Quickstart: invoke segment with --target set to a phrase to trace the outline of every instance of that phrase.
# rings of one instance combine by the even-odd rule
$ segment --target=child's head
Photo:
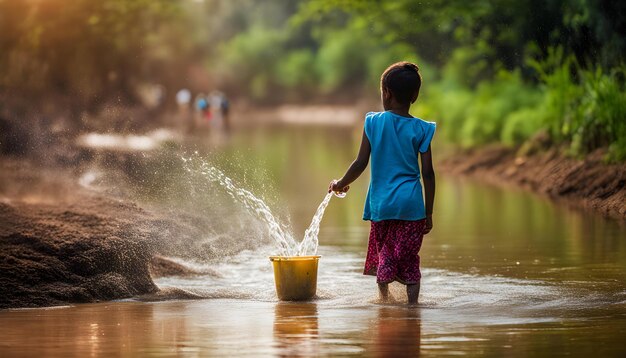
[[[381,95],[385,109],[391,108],[392,103],[395,101],[397,104],[409,106],[416,101],[421,85],[421,77],[418,66],[409,62],[403,61],[392,64],[381,74]]]

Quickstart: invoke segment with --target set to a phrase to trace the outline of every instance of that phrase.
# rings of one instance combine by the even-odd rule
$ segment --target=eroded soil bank
[[[439,170],[454,175],[469,176],[497,184],[505,185],[512,184],[566,203],[572,206],[593,210],[622,221],[626,221],[626,163],[616,164],[604,164],[604,154],[601,150],[591,154],[582,159],[575,159],[564,156],[556,150],[551,150],[521,157],[513,149],[495,146],[486,148],[462,151],[445,157],[438,165]]]
[[[189,215],[160,213],[143,208],[134,203],[83,188],[77,184],[70,171],[59,169],[47,169],[16,158],[0,157],[0,308],[37,307],[128,298],[146,294],[160,294],[151,277],[173,273],[172,263],[158,258],[157,254],[177,250],[177,255],[185,257],[185,251],[200,255],[204,253],[210,255],[212,248],[196,240],[206,229],[207,223]],[[175,267],[174,274],[189,274],[180,267]]]

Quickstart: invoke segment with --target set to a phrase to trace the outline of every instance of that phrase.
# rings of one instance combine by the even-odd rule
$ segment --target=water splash
[[[227,176],[220,170],[201,160],[199,167],[199,172],[207,179],[218,184],[224,188],[229,196],[235,200],[243,204],[246,210],[259,219],[265,224],[271,237],[277,245],[279,250],[279,255],[292,256],[296,254],[297,244],[291,231],[285,226],[281,225],[265,202],[246,189],[240,188],[233,183],[232,179]],[[187,165],[192,159],[183,158],[184,161]],[[186,170],[191,171],[188,165]]]
[[[303,240],[298,243],[295,239],[289,226],[281,224],[272,213],[270,209],[265,202],[246,189],[237,187],[229,177],[222,171],[204,161],[200,160],[199,167],[199,173],[209,180],[218,184],[225,189],[229,196],[235,200],[243,204],[246,210],[259,219],[265,224],[271,237],[277,245],[279,250],[279,255],[286,256],[295,256],[316,255],[319,242],[318,237],[321,219],[333,195],[333,193],[328,193],[318,207],[310,225],[305,232]],[[183,158],[187,171],[191,172],[190,162],[196,162],[192,158]],[[344,197],[346,193],[334,193],[337,197]]]

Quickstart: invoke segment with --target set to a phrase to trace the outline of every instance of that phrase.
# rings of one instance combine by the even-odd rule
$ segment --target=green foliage
[[[626,159],[626,87],[624,83],[624,68],[622,67],[607,73],[598,67],[595,71],[588,70],[581,73],[581,82],[578,86],[583,94],[579,102],[570,103],[575,114],[570,125],[571,151],[575,154],[585,154],[597,148],[609,147],[609,160],[617,161]]]
[[[338,31],[326,36],[318,52],[316,66],[319,76],[319,88],[322,92],[327,93],[334,91],[351,83],[360,78],[365,78],[366,58],[368,54],[367,45],[364,38],[356,34],[345,31]]]
[[[530,138],[545,126],[546,116],[543,106],[539,105],[522,108],[507,115],[504,121],[504,125],[500,134],[500,138],[503,143],[510,146],[515,146],[520,145]]]
[[[412,108],[414,115],[427,119],[437,121],[440,129],[447,139],[458,144],[461,140],[461,130],[466,117],[466,112],[473,100],[473,93],[466,88],[440,83],[442,84],[429,86],[427,83],[416,103]]]
[[[536,91],[523,84],[518,73],[503,72],[494,82],[482,82],[477,88],[469,107],[466,112],[466,117],[461,132],[462,137],[461,144],[468,146],[493,142],[500,139],[508,117],[521,109],[534,105],[538,99]]]
[[[529,60],[529,65],[536,70],[542,83],[546,89],[545,108],[549,129],[552,136],[558,141],[570,139],[573,129],[572,125],[575,120],[576,115],[575,111],[578,106],[572,105],[573,101],[577,101],[581,98],[582,92],[580,87],[576,85],[573,76],[575,70],[574,63],[574,58],[571,56],[565,56],[562,47],[550,48],[548,57],[543,61]]]
[[[248,83],[251,96],[258,99],[266,97],[272,85],[271,79],[275,70],[276,62],[276,57],[280,58],[284,53],[282,49],[285,42],[285,34],[277,30],[258,27],[252,29],[248,32],[237,35],[233,39],[222,46],[219,50],[220,63],[218,65],[219,70],[232,74],[231,80],[237,83]]]
[[[55,0],[32,2],[0,1],[1,26],[0,43],[3,47],[0,53],[0,87],[33,93],[53,90],[72,94],[79,100],[100,95],[107,90],[125,91],[129,77],[141,72],[142,64],[135,60],[145,53],[141,44],[159,23],[177,17],[176,7],[166,0],[134,0],[130,1],[108,0],[99,1],[77,0],[69,2]]]
[[[277,79],[281,85],[291,90],[298,89],[306,90],[315,87],[315,85],[317,74],[315,67],[316,63],[314,53],[308,49],[291,51],[279,64],[277,70]]]
[[[571,154],[582,155],[601,147],[609,147],[609,160],[626,159],[624,59],[626,55],[626,2],[582,0],[424,0],[274,0],[268,1],[70,0],[0,0],[0,96],[27,98],[42,102],[55,93],[67,97],[82,110],[98,103],[122,99],[132,101],[136,89],[147,82],[164,84],[169,95],[184,86],[195,92],[208,91],[215,83],[234,97],[244,97],[260,104],[314,99],[353,100],[364,94],[370,99],[378,97],[379,76],[390,63],[405,60],[419,63],[425,81],[414,114],[440,122],[442,133],[452,141],[468,147],[497,141],[512,146],[519,145],[541,129],[546,131],[554,143],[568,147]]]
[[[564,56],[562,47],[550,50],[550,56],[543,62],[529,61],[539,74],[545,91],[545,100],[542,108],[545,124],[555,141],[569,144],[571,155],[582,155],[602,147],[609,147],[609,160],[613,161],[626,159],[626,124],[626,85],[624,81],[624,65],[607,71],[600,67],[589,69],[582,69],[572,56]]]
[[[595,72],[585,71],[583,78],[583,85],[585,89],[585,96],[582,101],[580,108],[581,117],[579,121],[579,128],[574,133],[572,140],[572,149],[576,152],[583,153],[600,147],[609,146],[609,161],[626,161],[626,85],[625,81],[626,68],[622,66],[607,73],[598,68]]]
[[[350,43],[343,37],[330,36],[321,43],[322,48],[330,48],[334,59],[342,59],[341,51],[354,52],[353,44],[357,44],[361,52],[367,52],[367,83],[373,88],[385,66],[400,59],[416,59],[416,52],[442,70],[430,69],[432,81],[425,80],[423,92],[416,108],[418,115],[438,120],[447,138],[464,146],[474,146],[497,141],[512,146],[521,144],[540,130],[546,129],[554,142],[566,145],[572,155],[583,155],[597,148],[608,146],[610,160],[623,160],[625,149],[624,77],[621,65],[626,51],[626,39],[607,29],[621,26],[625,23],[624,6],[617,3],[602,5],[589,0],[534,1],[490,0],[469,3],[461,1],[434,1],[423,3],[410,0],[379,2],[374,0],[352,1],[333,1],[311,0],[306,2],[294,19],[299,22],[321,23],[326,19],[342,19],[341,14],[349,14],[348,21],[354,41]],[[347,69],[342,61],[328,61],[331,65],[323,70],[331,75],[325,81],[325,91],[344,87],[350,78],[349,73],[361,68],[363,59],[357,53],[354,67]],[[384,45],[384,52],[371,45],[372,37]],[[364,31],[370,40],[363,44],[361,38]],[[437,43],[454,44],[451,48]]]
[[[428,91],[424,99],[425,105],[429,110],[429,115],[441,122],[449,139],[454,142],[466,146],[473,146],[502,140],[508,144],[516,144],[529,133],[538,129],[536,118],[522,120],[528,113],[527,109],[536,105],[541,102],[541,93],[534,88],[523,83],[519,72],[511,72],[501,71],[494,81],[481,83],[473,90],[462,84],[458,84],[454,79],[444,78],[440,85],[434,85],[434,89]]]
[[[626,157],[626,102],[625,67],[618,67],[609,72],[599,67],[587,70],[580,67],[572,56],[565,56],[562,49],[556,48],[549,51],[550,55],[543,61],[529,60],[529,64],[538,74],[540,82],[538,86],[524,82],[519,72],[500,71],[496,78],[490,81],[482,81],[474,90],[457,75],[462,71],[450,68],[457,64],[453,60],[444,69],[443,78],[428,91],[419,108],[430,117],[439,121],[445,135],[450,141],[465,146],[474,146],[494,142],[499,142],[513,146],[520,145],[542,129],[547,130],[554,143],[566,145],[570,154],[577,156],[586,154],[598,148],[609,148],[608,161],[623,161]]]
[[[471,87],[479,83],[483,80],[489,80],[500,66],[498,64],[492,65],[486,60],[484,54],[489,52],[488,46],[485,42],[480,42],[475,46],[459,47],[453,52],[448,62],[443,67],[443,76],[445,80]]]

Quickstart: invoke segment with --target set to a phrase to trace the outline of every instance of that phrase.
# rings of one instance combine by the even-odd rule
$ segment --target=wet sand
[[[87,162],[84,168],[69,168],[57,165],[50,166],[24,158],[0,157],[0,308],[42,307],[78,303],[106,301],[134,297],[149,300],[159,300],[181,298],[198,298],[197,294],[173,287],[161,291],[152,279],[164,276],[197,276],[220,277],[219,273],[207,266],[197,268],[181,263],[181,259],[192,259],[208,263],[267,242],[255,235],[254,240],[242,240],[243,229],[232,235],[220,233],[219,228],[226,222],[233,222],[254,231],[255,225],[248,222],[251,218],[236,220],[224,214],[207,216],[207,213],[172,209],[164,205],[150,206],[128,198],[128,182],[115,175],[106,185],[106,190],[83,182],[90,182],[92,173]],[[132,174],[136,168],[123,161],[119,165]],[[238,216],[238,211],[231,211],[227,206],[222,209]],[[110,165],[109,171],[115,172],[115,165]],[[209,202],[208,205],[221,208]]]
[[[147,264],[157,246],[159,229],[163,227],[156,218],[134,204],[105,198],[74,185],[61,172],[43,169],[35,170],[26,162],[3,160],[1,174],[2,189],[0,195],[0,308],[48,306],[76,302],[92,302],[122,298],[144,293],[152,293],[158,290],[149,273]]]
[[[52,169],[34,165],[25,160],[4,159],[0,163],[0,308],[36,307],[119,299],[160,292],[151,278],[166,274],[207,274],[207,270],[196,272],[157,255],[161,251],[174,252],[184,257],[186,252],[194,252],[197,256],[212,249],[205,246],[191,246],[206,228],[202,221],[190,216],[166,215],[141,208],[137,204],[80,187],[70,171],[60,168]]]

